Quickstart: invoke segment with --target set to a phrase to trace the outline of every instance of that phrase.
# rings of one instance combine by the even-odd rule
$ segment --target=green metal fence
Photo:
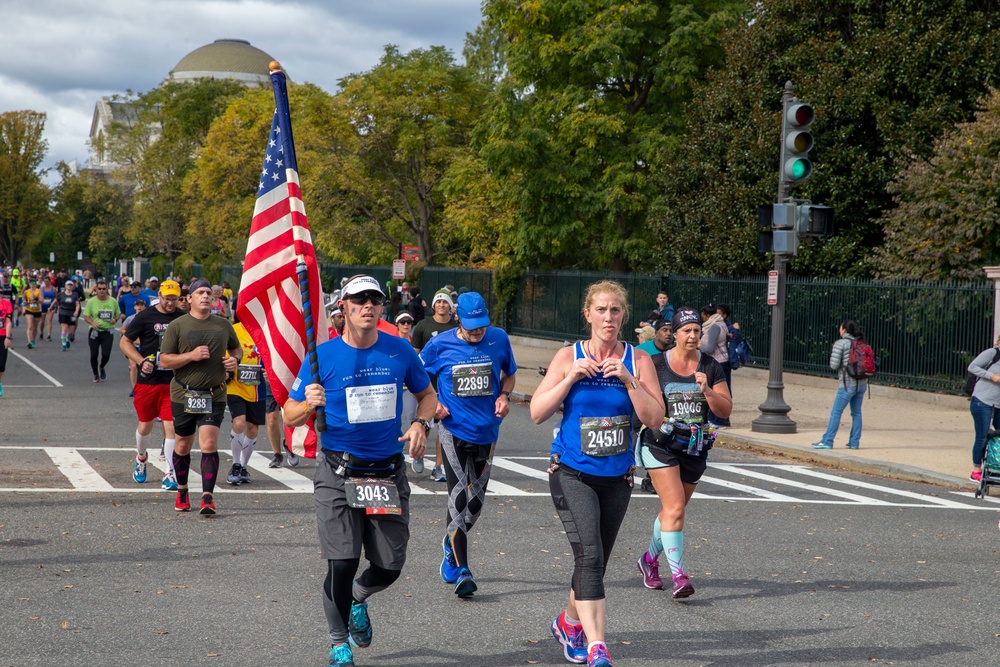
[[[989,281],[966,283],[882,282],[872,281],[824,280],[791,277],[787,280],[785,317],[784,370],[823,377],[833,376],[828,364],[831,345],[839,337],[838,324],[850,318],[859,324],[880,361],[875,383],[921,390],[960,393],[968,363],[993,342],[993,284]],[[631,314],[623,330],[626,338],[634,341],[637,324],[654,308],[657,291],[666,289],[675,308],[727,303],[755,353],[750,365],[766,368],[769,362],[772,307],[766,304],[766,276],[740,278],[665,276],[574,271],[547,272],[527,270],[521,278],[509,313],[511,334],[560,340],[575,340],[587,334],[581,308],[587,286],[602,279],[618,280],[628,292]],[[446,284],[479,292],[485,297],[494,323],[501,324],[506,320],[495,291],[495,279],[489,271],[446,267],[425,267],[419,282],[427,297]],[[390,266],[324,265],[320,268],[325,291],[338,287],[340,278],[363,272],[385,283],[392,275]],[[222,277],[238,289],[241,267],[223,267]]]

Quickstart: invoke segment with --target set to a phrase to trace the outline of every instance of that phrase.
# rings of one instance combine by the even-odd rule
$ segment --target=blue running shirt
[[[628,390],[618,378],[604,378],[603,373],[591,378],[584,378],[573,384],[563,403],[563,416],[559,431],[552,444],[551,453],[559,454],[563,463],[576,470],[597,476],[611,476],[624,475],[634,463],[630,425],[634,416],[634,411]],[[582,425],[582,420],[593,419],[603,420],[602,426],[615,427],[606,430],[616,432],[623,441],[615,449],[625,448],[622,453],[608,456],[593,456],[582,452],[581,431],[588,432]],[[636,374],[633,347],[626,343],[623,363],[632,375]],[[574,360],[587,357],[581,341],[574,345]],[[620,417],[626,417],[625,424],[621,424]]]
[[[427,371],[438,376],[438,400],[452,413],[441,421],[449,431],[462,440],[477,444],[490,444],[497,441],[501,420],[495,416],[495,404],[501,390],[501,371],[509,377],[517,371],[510,342],[506,332],[499,328],[490,326],[480,342],[473,344],[459,338],[455,328],[431,338],[420,354]]]
[[[400,453],[402,445],[398,440],[401,435],[399,420],[402,408],[403,384],[417,394],[431,385],[428,376],[415,351],[407,340],[379,332],[376,344],[366,350],[350,347],[340,336],[316,348],[320,380],[326,392],[326,431],[319,434],[322,449],[332,451],[345,451],[363,460],[380,460]],[[297,401],[305,401],[305,387],[313,382],[307,357],[288,396]]]

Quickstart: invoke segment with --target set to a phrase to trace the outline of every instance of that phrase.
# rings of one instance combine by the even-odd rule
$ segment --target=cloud
[[[46,138],[50,145],[46,166],[77,159],[81,165],[90,159],[86,145],[95,102],[102,96],[131,91],[144,92],[156,87],[185,55],[199,47],[222,38],[244,39],[281,62],[289,77],[298,82],[312,82],[333,93],[339,79],[348,74],[365,71],[377,64],[386,44],[395,44],[405,51],[441,44],[452,50],[459,61],[466,33],[473,31],[481,20],[478,0],[189,0],[105,0],[88,4],[74,0],[37,0],[6,7],[0,37],[6,55],[0,65],[0,112],[28,108],[47,113]]]

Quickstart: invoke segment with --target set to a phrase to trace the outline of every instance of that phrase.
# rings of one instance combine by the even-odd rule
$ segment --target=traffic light
[[[794,203],[772,204],[772,252],[776,254],[785,254],[794,255],[798,248],[798,239],[796,231],[798,206]]]
[[[782,170],[782,180],[789,182],[799,182],[808,179],[812,171],[812,164],[807,155],[813,146],[813,138],[808,129],[815,118],[814,108],[810,104],[796,102],[789,106],[783,117],[782,140],[783,161]]]
[[[797,231],[800,237],[817,238],[833,234],[834,216],[834,210],[828,206],[812,204],[803,204],[798,207]]]

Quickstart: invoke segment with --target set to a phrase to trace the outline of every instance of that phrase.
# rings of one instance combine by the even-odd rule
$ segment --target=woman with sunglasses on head
[[[620,340],[623,324],[628,318],[628,295],[620,283],[605,280],[588,287],[582,312],[592,333],[589,339],[558,350],[530,403],[531,420],[540,425],[563,406],[562,421],[551,448],[549,471],[550,490],[575,558],[569,602],[550,627],[569,662],[587,663],[588,667],[608,667],[612,664],[605,642],[606,603],[604,577],[613,547],[631,497],[635,464],[631,436],[633,419],[656,426],[663,421],[664,406],[653,364],[648,354]]]
[[[686,506],[707,466],[707,457],[716,437],[716,424],[709,421],[715,417],[728,419],[733,407],[722,367],[716,360],[701,351],[701,317],[693,309],[683,308],[674,313],[672,322],[676,346],[654,357],[653,361],[666,407],[666,418],[658,428],[644,428],[639,432],[638,461],[648,472],[662,505],[654,523],[649,550],[637,562],[647,589],[663,589],[663,584],[658,572],[658,556],[665,551],[673,582],[672,597],[677,600],[691,596],[695,591],[683,569],[683,530]]]
[[[438,401],[435,417],[440,420],[439,434],[448,491],[447,528],[443,540],[444,555],[440,568],[442,581],[455,585],[454,593],[460,597],[470,597],[478,588],[469,567],[468,552],[468,535],[478,519],[485,503],[485,497],[492,469],[492,460],[501,422],[510,411],[509,396],[514,387],[517,368],[509,338],[504,330],[491,326],[484,299],[478,293],[469,292],[459,295],[457,305],[458,327],[434,336],[419,353],[427,372],[438,376]]]

